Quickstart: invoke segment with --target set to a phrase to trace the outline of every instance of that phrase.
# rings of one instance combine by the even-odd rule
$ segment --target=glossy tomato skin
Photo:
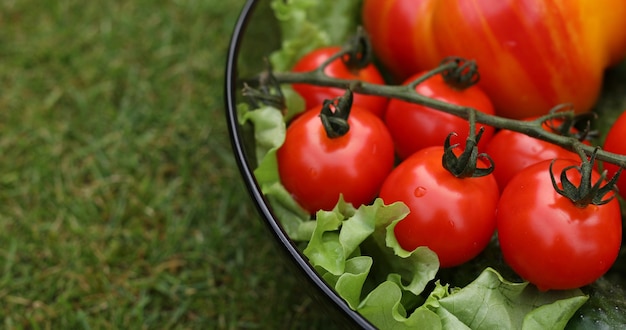
[[[468,121],[459,117],[438,110],[396,99],[392,99],[389,103],[385,115],[385,123],[389,129],[394,141],[397,155],[403,160],[417,151],[426,147],[443,145],[446,138],[451,132],[456,132],[458,136],[451,138],[451,144],[459,143],[463,149],[470,130]],[[491,102],[484,92],[475,85],[463,90],[454,88],[448,85],[440,75],[435,75],[416,86],[416,92],[425,96],[449,103],[470,107],[487,114],[493,115],[495,111]],[[481,151],[491,138],[495,131],[493,127],[476,124],[476,132],[481,126],[485,126],[485,130],[478,145]],[[407,79],[406,83],[418,78],[426,72],[422,72]]]
[[[365,109],[353,106],[348,121],[350,128],[347,134],[337,138],[327,138],[319,116],[321,107],[306,111],[292,122],[287,129],[285,141],[277,153],[278,170],[282,184],[303,208],[313,214],[319,210],[332,210],[342,193],[345,201],[357,206],[370,203],[376,196],[382,183],[394,165],[393,143],[387,129],[381,119]]]
[[[400,246],[407,251],[411,251],[420,246],[427,246],[438,255],[441,267],[453,267],[468,261],[478,255],[487,245],[494,232],[495,226],[495,211],[499,196],[497,184],[492,175],[475,178],[456,178],[442,166],[443,147],[430,147],[421,150],[405,160],[394,169],[382,185],[379,197],[387,204],[402,201],[409,207],[410,213],[395,226],[394,232]],[[486,165],[480,162],[481,167]]]
[[[384,79],[378,69],[372,63],[360,70],[352,70],[339,59],[337,59],[328,65],[324,71],[328,76],[338,78],[360,80],[366,82],[378,84],[385,84]],[[327,99],[332,99],[341,96],[346,92],[343,89],[305,84],[292,84],[293,89],[304,98],[306,109],[311,109],[324,102]],[[341,48],[336,46],[330,46],[317,49],[305,55],[296,63],[292,69],[295,72],[308,72],[316,69],[326,60],[341,50]],[[386,107],[388,99],[384,97],[354,93],[353,105],[368,109],[375,114],[382,118]]]
[[[626,155],[626,112],[623,112],[612,125],[608,132],[604,142],[603,149],[607,151],[619,154]],[[626,172],[623,172],[618,179],[617,185],[620,195],[626,198]],[[607,170],[608,177],[611,177],[617,173],[619,166],[606,162],[603,165],[604,169]]]
[[[422,37],[417,37],[423,33],[418,28],[418,22],[422,19],[431,19],[430,8],[434,6],[434,1],[426,0],[365,0],[363,4],[362,13],[363,24],[369,36],[376,55],[399,82],[420,71],[432,69],[430,59],[439,57],[431,44],[424,42],[430,34],[424,32]]]
[[[446,56],[454,55],[476,60],[481,73],[480,85],[493,101],[499,115],[518,119],[544,114],[557,104],[573,103],[577,112],[588,112],[599,95],[604,70],[624,57],[626,50],[626,30],[623,18],[626,13],[626,3],[622,0],[609,0],[598,6],[596,0],[471,0],[365,0],[363,8],[363,21],[378,57],[400,80],[418,71],[434,68]]]
[[[550,160],[559,158],[577,161],[581,158],[575,153],[561,147],[555,144],[534,138],[522,133],[508,130],[500,130],[491,139],[484,150],[492,159],[495,165],[493,173],[501,190],[506,186],[510,179],[523,169],[529,166],[544,160]],[[544,124],[544,128],[548,129]]]
[[[607,272],[617,258],[621,242],[622,227],[619,203],[617,198],[602,206],[590,205],[583,207],[578,207],[567,198],[558,194],[552,186],[549,171],[551,160],[546,160],[528,167],[513,178],[502,193],[498,206],[497,217],[497,228],[500,245],[505,260],[518,275],[537,286],[542,291],[553,289],[557,290],[578,288],[591,283]],[[556,181],[560,186],[560,173],[567,166],[579,165],[579,162],[568,160],[556,160],[553,169]],[[568,178],[573,182],[579,182],[581,176],[575,171],[568,171]],[[591,176],[594,183],[601,177],[595,170]]]

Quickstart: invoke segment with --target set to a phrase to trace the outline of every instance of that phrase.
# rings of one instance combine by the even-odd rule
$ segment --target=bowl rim
[[[304,274],[311,284],[322,292],[324,297],[335,307],[354,325],[366,329],[376,329],[370,322],[357,312],[350,308],[346,301],[339,296],[334,289],[322,279],[288,236],[274,215],[264,196],[258,183],[254,176],[253,171],[248,164],[250,159],[245,150],[241,129],[238,122],[236,92],[238,92],[237,85],[237,61],[245,32],[250,19],[259,0],[247,0],[242,9],[234,27],[228,49],[225,76],[225,97],[227,122],[232,148],[242,177],[249,193],[262,219],[278,242],[285,250],[295,264]]]

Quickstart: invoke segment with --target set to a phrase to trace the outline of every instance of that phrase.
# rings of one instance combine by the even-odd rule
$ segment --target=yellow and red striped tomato
[[[371,38],[374,49],[383,64],[400,80],[420,71],[435,67],[446,56],[459,56],[476,60],[481,74],[480,86],[492,99],[498,115],[519,119],[544,114],[560,103],[572,103],[578,113],[589,111],[599,96],[604,70],[620,61],[626,52],[626,1],[622,0],[371,0],[365,0],[362,14],[364,25]]]

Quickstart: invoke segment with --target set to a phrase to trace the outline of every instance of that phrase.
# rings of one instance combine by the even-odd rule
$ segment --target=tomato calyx
[[[598,147],[597,147],[589,158],[581,154],[582,161],[580,166],[573,165],[564,168],[560,174],[562,188],[557,185],[553,171],[553,165],[556,160],[551,161],[549,169],[551,181],[553,186],[557,193],[569,199],[577,206],[583,208],[590,204],[597,205],[603,205],[608,203],[617,195],[614,193],[606,198],[606,195],[611,192],[615,192],[617,188],[616,184],[623,168],[621,166],[617,172],[606,184],[602,185],[605,180],[607,175],[607,171],[603,171],[600,178],[596,182],[592,184],[591,177],[594,170],[594,164]],[[577,185],[569,180],[566,173],[571,170],[574,170],[580,173],[581,177],[580,181]]]
[[[347,89],[343,96],[332,99],[325,100],[319,116],[327,136],[327,137],[331,139],[340,137],[344,135],[349,131],[350,127],[348,120],[353,100],[353,94],[351,90]]]
[[[594,112],[575,114],[574,109],[574,105],[569,103],[564,103],[556,106],[550,110],[547,120],[544,121],[545,126],[555,133],[564,136],[575,138],[580,141],[589,140],[598,136],[598,132],[595,130],[591,130],[591,125],[593,120],[597,119],[597,114]]]
[[[366,67],[372,62],[373,55],[373,51],[369,37],[363,28],[359,26],[355,35],[351,37],[345,45],[341,53],[344,53],[341,57],[342,62],[352,71],[357,71]]]
[[[454,56],[450,56],[443,59],[440,65],[444,65],[448,63],[455,63],[456,65],[452,68],[442,72],[442,77],[447,84],[454,88],[462,90],[470,87],[476,84],[480,80],[480,76],[476,62],[474,60],[470,60],[463,58]]]
[[[252,87],[245,83],[242,91],[242,95],[248,98],[249,102],[255,109],[259,108],[261,104],[279,109],[285,112],[287,108],[285,97],[280,86],[280,82],[276,78],[273,73],[271,65],[267,59],[265,59],[266,69],[258,77],[258,89]]]
[[[447,137],[444,143],[444,154],[442,158],[442,166],[457,178],[480,177],[488,175],[493,172],[494,168],[493,162],[490,156],[485,153],[478,153],[477,143],[484,130],[482,126],[475,137],[468,137],[466,144],[466,147],[458,157],[453,150],[459,146],[459,143],[452,145],[450,143],[450,137],[458,135],[454,132],[450,133]],[[489,166],[486,168],[478,167],[477,164],[479,158],[487,160]]]
[[[493,161],[489,155],[485,153],[478,153],[478,143],[485,129],[481,126],[478,132],[474,134],[475,130],[475,113],[472,111],[469,118],[470,126],[470,133],[466,140],[466,146],[459,156],[454,153],[454,149],[458,147],[458,143],[451,145],[450,140],[452,136],[457,136],[456,132],[451,132],[446,138],[444,142],[444,154],[442,158],[442,166],[457,178],[478,177],[486,176],[493,172],[495,167]],[[487,161],[488,167],[478,167],[478,158]]]

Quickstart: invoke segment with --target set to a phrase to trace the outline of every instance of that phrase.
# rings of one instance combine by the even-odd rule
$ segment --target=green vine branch
[[[356,93],[394,98],[408,102],[422,105],[448,113],[469,120],[470,113],[474,112],[476,122],[493,127],[514,131],[555,144],[574,152],[582,151],[588,156],[595,154],[596,159],[615,164],[622,167],[626,167],[626,156],[605,151],[585,144],[575,137],[562,135],[546,130],[541,126],[544,122],[556,119],[572,122],[575,117],[574,111],[554,111],[530,121],[524,121],[506,118],[494,115],[490,115],[477,111],[473,108],[451,104],[418,94],[414,87],[426,78],[421,77],[416,80],[405,85],[386,85],[369,83],[357,80],[340,79],[327,76],[324,72],[325,66],[335,60],[348,54],[348,48],[344,48],[315,70],[301,73],[289,72],[273,72],[274,79],[281,84],[288,84],[301,83],[322,86],[349,89]],[[430,76],[449,70],[458,70],[465,62],[448,60],[425,75]]]

